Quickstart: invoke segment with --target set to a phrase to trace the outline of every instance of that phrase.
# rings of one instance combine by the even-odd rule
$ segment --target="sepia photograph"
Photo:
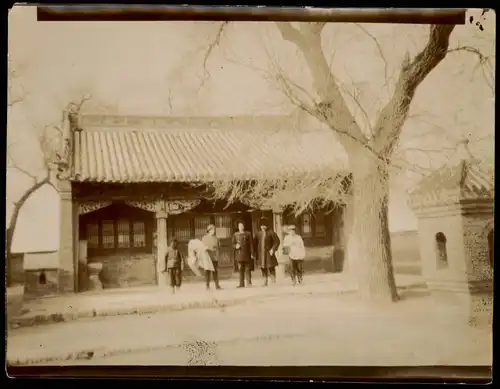
[[[369,368],[397,369],[397,377],[424,377],[419,368],[438,368],[432,378],[466,378],[468,373],[452,370],[467,367],[489,382],[493,357],[494,141],[496,14],[492,9],[353,9],[190,7],[98,7],[14,5],[8,16],[8,45],[5,256],[6,268],[6,375],[59,375],[57,368],[74,368],[74,375],[128,377],[135,369],[160,368],[162,378],[230,375],[234,378],[270,376],[264,369],[273,367],[273,378],[306,377],[308,367],[328,368],[321,376],[340,379],[345,368],[356,368],[350,378],[370,375]]]

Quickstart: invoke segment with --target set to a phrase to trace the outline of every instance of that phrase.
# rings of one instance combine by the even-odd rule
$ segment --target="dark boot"
[[[215,270],[213,274],[213,278],[216,290],[218,290],[223,289],[220,287],[218,273],[218,267],[217,269],[214,265],[215,269]]]
[[[245,265],[241,264],[239,266],[239,283],[238,288],[242,288],[245,287],[244,278],[244,266]]]

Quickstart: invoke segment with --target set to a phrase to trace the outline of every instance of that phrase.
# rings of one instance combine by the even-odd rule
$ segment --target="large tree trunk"
[[[392,261],[390,235],[388,223],[388,207],[389,187],[387,166],[374,158],[359,156],[353,166],[353,183],[352,187],[353,195],[352,208],[353,215],[348,244],[349,271],[358,283],[358,293],[363,300],[371,302],[395,302],[399,300],[395,283]]]

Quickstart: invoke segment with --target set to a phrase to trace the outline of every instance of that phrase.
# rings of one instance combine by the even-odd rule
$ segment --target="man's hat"
[[[268,222],[267,218],[263,217],[261,217],[259,221],[259,225],[262,226],[266,226],[266,227],[268,226]]]
[[[215,225],[211,224],[209,224],[206,229],[207,233],[208,232],[213,229],[214,230],[216,229]]]

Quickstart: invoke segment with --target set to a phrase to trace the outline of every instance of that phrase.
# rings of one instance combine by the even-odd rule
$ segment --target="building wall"
[[[404,274],[421,275],[422,267],[419,245],[419,236],[418,231],[406,231],[391,234],[391,244],[393,256],[393,263],[394,269],[397,274]],[[344,251],[340,246],[335,251],[335,246],[331,245],[324,245],[326,246],[307,247],[307,257],[304,266],[306,271],[313,271],[340,272],[343,268],[343,263]]]
[[[60,287],[60,269],[38,269],[36,270],[25,270],[25,296],[28,298],[44,297],[56,295],[63,292]]]
[[[60,281],[61,271],[59,267],[59,251],[54,252],[32,253],[24,253],[23,266],[25,285],[25,292],[27,297],[37,297],[54,295],[63,291]]]
[[[104,265],[100,275],[100,279],[105,289],[112,288],[134,287],[152,285],[156,284],[156,265],[154,255],[141,253],[135,254],[124,253],[110,256],[100,256],[89,258],[89,263],[96,262],[100,262]]]
[[[421,251],[423,275],[429,279],[436,279],[449,278],[450,274],[456,272],[459,274],[461,269],[464,269],[465,263],[465,258],[463,244],[463,235],[461,215],[448,213],[429,217],[421,217],[419,220],[419,240]],[[440,232],[446,236],[446,248],[448,263],[448,268],[439,269],[437,265],[436,240],[436,234]]]
[[[417,230],[412,231],[404,231],[391,233],[391,243],[394,271],[398,274],[405,274],[420,275],[422,271],[422,267],[419,243],[419,235]]]
[[[9,265],[10,279],[11,286],[22,285],[25,283],[24,260],[24,254],[13,254],[10,261]]]

